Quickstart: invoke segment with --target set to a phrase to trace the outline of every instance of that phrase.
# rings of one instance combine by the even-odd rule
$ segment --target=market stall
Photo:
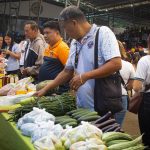
[[[67,92],[57,96],[57,88],[51,91],[49,91],[48,95],[40,98],[34,97],[33,96],[34,91],[42,88],[46,84],[52,81],[46,81],[37,85],[36,86],[32,84],[32,78],[25,78],[17,82],[12,85],[8,84],[1,88],[0,91],[1,95],[0,100],[0,112],[1,110],[0,119],[0,145],[2,150],[19,150],[20,148],[23,150],[33,150],[31,149],[44,150],[93,150],[93,147],[96,150],[126,150],[139,149],[141,150],[145,148],[141,142],[142,136],[136,138],[129,135],[123,132],[120,126],[113,117],[112,113],[110,112],[103,116],[101,116],[95,111],[91,111],[90,109],[82,108],[76,108],[76,102],[74,94]]]
[[[0,149],[3,150],[19,150],[21,148],[23,150],[34,150],[34,147],[32,143],[31,142],[30,138],[26,137],[27,136],[22,136],[21,132],[17,129],[16,124],[13,122],[6,121],[9,119],[9,115],[6,113],[1,113],[0,116]]]

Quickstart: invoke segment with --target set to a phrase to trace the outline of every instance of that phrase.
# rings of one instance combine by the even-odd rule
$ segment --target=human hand
[[[45,89],[44,88],[40,90],[35,93],[34,94],[33,96],[41,97],[45,95],[47,93]]]
[[[23,69],[21,73],[24,75],[28,75],[28,73],[27,68],[25,69]]]
[[[85,83],[87,81],[86,76],[79,74],[81,75],[78,74],[74,76],[70,82],[70,85],[71,89],[75,90],[76,91],[77,91],[79,87]]]

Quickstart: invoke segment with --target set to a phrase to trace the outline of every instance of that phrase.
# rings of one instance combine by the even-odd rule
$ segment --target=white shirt
[[[150,84],[150,55],[149,55],[142,57],[139,61],[137,67],[135,78],[137,80],[139,80],[143,82],[143,87],[142,91],[144,91],[145,87],[145,85],[146,85]],[[150,92],[150,90],[149,90],[145,92]]]
[[[127,83],[130,79],[134,79],[135,75],[135,71],[133,65],[130,63],[126,61],[122,60],[122,69],[120,70],[120,74],[123,79],[126,85]],[[122,95],[127,95],[127,92],[123,85],[122,86]]]
[[[9,56],[7,63],[6,71],[14,71],[19,69],[19,60],[13,57]],[[12,52],[18,54],[16,53],[20,53],[19,45],[16,43],[15,42],[12,48]]]
[[[91,29],[83,38],[80,43],[78,42],[79,41],[73,40],[71,44],[69,57],[67,62],[66,64],[66,68],[68,69],[72,69],[78,74],[82,74],[86,72],[94,70],[94,54],[95,36],[97,31],[99,27],[98,26],[94,24]],[[98,48],[99,46],[98,53],[98,63],[99,67],[100,67],[109,60],[115,57],[120,57],[119,47],[115,36],[113,32],[107,27],[106,26],[102,26],[99,31],[99,35]],[[83,85],[79,88],[76,94],[77,96],[77,103],[78,107],[80,107],[94,109],[94,91],[95,81],[96,80],[92,79],[90,80],[89,80]],[[77,68],[75,68],[75,62],[76,48],[78,52],[80,49],[78,64]]]
[[[24,60],[25,50],[27,43],[27,41],[21,41],[19,44],[19,48],[21,51],[20,64],[20,65],[24,65]]]

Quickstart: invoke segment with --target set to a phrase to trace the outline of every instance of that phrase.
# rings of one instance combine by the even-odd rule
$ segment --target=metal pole
[[[39,10],[37,18],[38,25],[40,20],[40,15],[42,3],[42,0],[39,0]]]
[[[11,0],[9,3],[9,17],[8,26],[8,30],[10,30],[11,18]]]
[[[16,32],[17,23],[19,15],[20,9],[21,0],[19,0],[19,5],[17,9],[16,19],[15,24],[15,30]]]
[[[3,29],[5,29],[6,25],[6,10],[7,0],[5,0],[4,9],[3,15],[4,13],[3,18],[3,22],[4,26]]]
[[[66,42],[67,36],[65,30],[64,31],[64,39]],[[68,5],[68,0],[65,0],[65,9]]]
[[[29,14],[29,18],[31,18],[31,11],[30,10],[31,10],[30,6],[31,8],[31,1],[29,0]]]
[[[66,8],[68,4],[68,0],[65,0],[65,8]]]
[[[77,0],[77,7],[81,6],[80,5],[80,0]]]

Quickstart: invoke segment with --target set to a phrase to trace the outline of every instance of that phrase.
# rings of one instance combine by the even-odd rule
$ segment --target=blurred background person
[[[19,49],[19,45],[16,43],[15,42],[13,37],[11,33],[8,31],[5,35],[4,40],[6,44],[5,50],[6,49],[3,53],[6,55],[6,59],[8,59],[7,63],[7,67],[6,68],[7,74],[18,74],[19,68],[19,61],[21,54],[20,50]]]
[[[143,97],[141,105],[138,113],[139,125],[141,133],[142,135],[143,133],[143,142],[145,145],[150,147],[150,36],[149,34],[148,41],[148,46],[149,54],[145,56],[140,59],[137,65],[137,71],[136,69],[135,79],[134,83],[133,88],[135,91],[136,92],[141,92],[143,93]]]
[[[120,51],[122,60],[121,59],[122,63],[122,67],[120,71],[120,74],[122,78],[122,102],[123,110],[115,114],[115,118],[118,124],[119,123],[121,126],[123,122],[127,111],[128,103],[128,90],[132,90],[133,88],[133,83],[134,79],[133,81],[135,75],[135,71],[133,66],[130,62],[126,61],[127,57],[123,44],[119,41],[118,42]]]

